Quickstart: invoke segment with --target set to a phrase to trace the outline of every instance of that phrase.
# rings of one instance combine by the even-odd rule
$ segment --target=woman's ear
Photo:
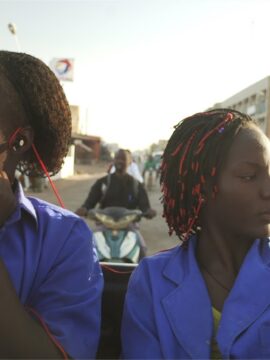
[[[7,142],[8,144],[8,148],[6,152],[7,156],[3,163],[3,170],[6,172],[11,183],[13,183],[15,175],[15,170],[19,162],[26,157],[27,159],[27,152],[30,150],[33,143],[34,133],[33,129],[29,126],[22,128],[18,128],[10,137]]]

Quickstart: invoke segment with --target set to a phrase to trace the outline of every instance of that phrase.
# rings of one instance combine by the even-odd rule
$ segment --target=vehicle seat
[[[119,359],[121,354],[121,341],[120,337],[121,327],[121,322],[124,302],[129,278],[133,270],[136,268],[137,264],[125,263],[115,263],[101,262],[104,278],[104,288],[102,298],[102,310],[101,331],[101,335],[98,349],[96,359]]]

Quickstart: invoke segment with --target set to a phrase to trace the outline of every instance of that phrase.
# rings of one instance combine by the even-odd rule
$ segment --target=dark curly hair
[[[33,128],[34,134],[34,144],[50,175],[56,174],[62,166],[63,160],[67,153],[71,137],[71,114],[69,106],[63,90],[57,78],[47,65],[40,60],[28,54],[5,51],[0,51],[0,71],[9,81],[15,89],[21,101],[25,112],[27,125]],[[30,149],[25,155],[18,165],[18,169],[24,174],[32,176],[45,176],[43,171],[32,149]]]
[[[163,195],[162,199],[165,217],[169,227],[169,234],[175,232],[181,240],[187,240],[191,234],[197,233],[200,228],[200,221],[199,216],[205,193],[206,193],[214,198],[218,192],[217,183],[217,177],[235,137],[241,128],[248,127],[252,124],[256,124],[256,121],[248,116],[232,109],[215,109],[210,111],[199,113],[184,119],[177,125],[164,151],[161,169],[161,183]]]

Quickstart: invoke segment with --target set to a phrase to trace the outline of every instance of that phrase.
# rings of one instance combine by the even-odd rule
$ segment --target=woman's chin
[[[265,225],[261,230],[260,229],[258,236],[257,234],[256,238],[261,238],[270,237],[270,224]]]

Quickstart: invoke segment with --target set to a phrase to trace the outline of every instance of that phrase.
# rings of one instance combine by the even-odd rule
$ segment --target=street
[[[105,170],[107,165],[101,165],[89,166],[80,166],[78,170],[80,173],[68,178],[64,179],[55,180],[55,184],[67,209],[74,211],[82,204],[91,186],[97,178],[105,175]],[[154,190],[148,193],[152,208],[153,208],[157,211],[157,215],[154,219],[150,220],[143,218],[140,223],[140,229],[148,248],[148,255],[150,255],[164,249],[172,247],[179,243],[178,238],[174,235],[170,237],[168,234],[168,229],[165,220],[162,216],[162,206],[160,202],[160,198],[161,194],[159,190],[159,185],[155,184]],[[44,189],[42,193],[33,193],[29,191],[25,194],[35,196],[58,205],[57,200],[51,188],[48,183],[48,188]],[[94,227],[94,223],[90,220],[86,220],[90,227]]]

